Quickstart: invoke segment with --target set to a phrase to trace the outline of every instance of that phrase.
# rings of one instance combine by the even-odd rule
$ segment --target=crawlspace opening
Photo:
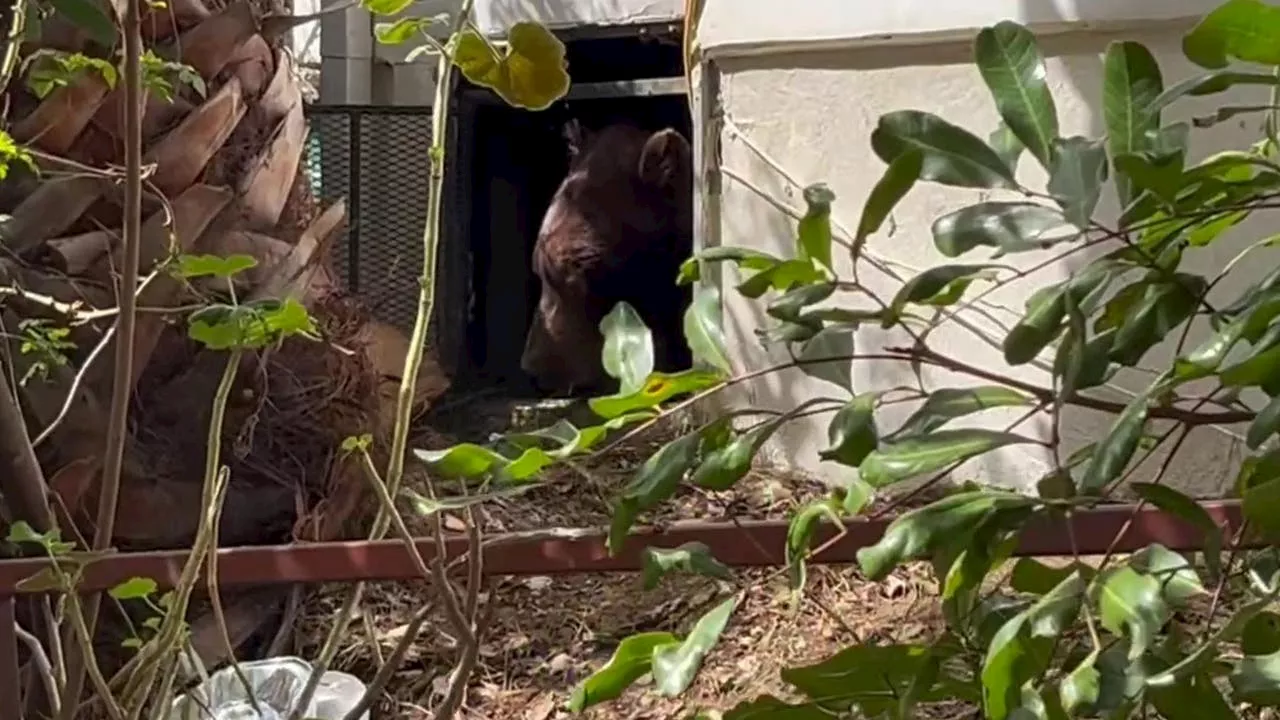
[[[475,102],[459,110],[464,123],[460,142],[468,147],[470,177],[461,183],[459,195],[465,210],[465,235],[470,241],[470,303],[457,381],[470,389],[487,389],[511,398],[533,398],[537,395],[519,366],[525,338],[539,295],[538,279],[531,271],[530,257],[541,221],[554,193],[567,172],[568,150],[563,128],[570,119],[576,119],[583,127],[594,131],[614,122],[625,122],[654,131],[673,126],[691,140],[691,121],[686,94],[671,94],[643,81],[658,78],[683,78],[678,44],[631,38],[610,38],[566,43],[574,89],[566,99],[541,112],[530,112],[491,102]],[[616,96],[598,97],[593,88],[614,81],[637,81]],[[475,96],[464,89],[459,97]]]

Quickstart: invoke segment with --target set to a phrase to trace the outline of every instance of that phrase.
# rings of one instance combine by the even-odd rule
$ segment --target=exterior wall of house
[[[704,245],[743,245],[774,253],[791,252],[795,220],[777,206],[803,209],[802,186],[825,181],[836,194],[835,218],[842,229],[856,228],[864,200],[884,169],[868,141],[881,113],[910,108],[932,112],[985,138],[999,120],[989,93],[971,61],[971,42],[977,28],[1006,18],[1022,21],[1040,34],[1064,135],[1101,136],[1102,52],[1117,38],[1141,40],[1157,55],[1168,86],[1196,71],[1180,54],[1180,38],[1215,0],[974,0],[962,3],[921,0],[869,3],[828,0],[781,4],[770,0],[708,0],[696,35],[703,54],[701,96],[714,95],[696,115],[711,140],[702,181]],[[906,277],[945,261],[933,248],[929,225],[940,214],[999,195],[919,184],[897,208],[885,230],[872,238],[867,249]],[[1194,432],[1174,468],[1176,483],[1200,493],[1212,493],[1231,482],[1244,445],[1233,437],[1244,428],[1204,428]],[[740,369],[755,370],[786,360],[785,353],[764,351],[753,332],[765,324],[761,306],[732,292],[734,270],[725,270],[724,315],[733,356]],[[1023,489],[1032,488],[1051,462],[1042,446],[1026,445],[968,463],[954,477]],[[770,444],[767,451],[776,462],[834,480],[847,470],[817,460],[817,452],[825,446],[827,415],[798,422]],[[743,386],[732,402],[785,409],[818,394],[840,395],[836,387],[790,370]],[[1074,259],[1037,274],[1036,281],[1005,288],[966,318],[999,339],[1014,321],[1031,290],[1070,274],[1080,263]],[[931,337],[932,346],[964,362],[1048,387],[1049,377],[1036,369],[1007,369],[998,351],[953,325]],[[1193,131],[1190,163],[1222,149],[1241,149],[1259,137],[1259,117]],[[1203,272],[1232,258],[1245,240],[1269,235],[1276,223],[1275,213],[1260,214],[1212,247],[1190,253],[1194,268]],[[858,391],[915,385],[911,368],[900,363],[859,362],[852,369]],[[1165,113],[1165,124],[1208,113],[1221,104],[1266,104],[1265,91],[1254,88],[1180,103]],[[1072,409],[1065,417],[1064,439],[1069,450],[1093,440],[1111,423],[1110,415]],[[1098,395],[1125,402],[1150,376],[1126,370]],[[859,353],[908,343],[901,334],[863,328],[856,338]],[[930,387],[972,384],[965,376],[925,368],[923,375]],[[1044,172],[1024,154],[1018,176],[1033,187],[1043,187]],[[872,269],[860,276],[886,298],[898,284]],[[1024,411],[986,413],[981,424],[1001,430]],[[881,415],[881,428],[893,428],[913,407],[898,404]],[[1021,432],[1046,440],[1049,431],[1048,417],[1040,417],[1020,427]],[[1274,268],[1276,257],[1257,256],[1242,283]],[[1000,260],[1024,268],[1046,258],[1029,254]],[[1220,284],[1213,297],[1235,297],[1242,284]],[[1102,219],[1116,218],[1115,200],[1107,196],[1100,211]],[[1171,346],[1151,352],[1149,367],[1169,358]]]
[[[359,5],[326,16],[321,20],[320,53],[322,57],[321,103],[337,104],[430,105],[434,94],[434,62],[419,57],[416,62],[405,62],[412,45],[388,46],[378,44],[373,37],[375,18]],[[474,6],[476,25],[489,36],[500,37],[516,22],[535,21],[554,29],[590,26],[618,26],[675,20],[683,16],[683,0],[477,0]],[[425,16],[457,12],[462,0],[416,0],[404,15]],[[441,26],[437,36],[440,40],[447,37],[447,28]],[[300,29],[294,34],[305,36],[305,31]]]

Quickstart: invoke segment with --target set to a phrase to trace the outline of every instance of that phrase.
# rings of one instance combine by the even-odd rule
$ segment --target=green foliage
[[[236,304],[211,304],[193,312],[189,317],[188,335],[209,349],[218,350],[263,348],[295,335],[318,340],[316,325],[306,309],[296,299],[281,300],[269,299]]]
[[[439,16],[431,18],[405,17],[391,23],[375,23],[375,38],[383,44],[394,45],[402,44],[417,37],[426,38],[425,32],[431,27],[442,23],[448,16]]]
[[[25,386],[32,378],[48,382],[52,369],[69,366],[69,359],[66,353],[76,349],[75,343],[69,340],[71,331],[69,327],[54,325],[51,321],[40,318],[28,318],[20,321],[17,328],[20,339],[19,352],[25,356],[30,356],[27,370],[19,380],[19,385]]]
[[[683,640],[669,633],[657,632],[634,635],[623,640],[608,663],[581,683],[573,692],[569,704],[570,710],[577,712],[618,696],[631,684],[646,674],[652,673],[655,687],[663,695],[676,696],[684,692],[693,681],[705,655],[716,643],[741,599],[741,595],[734,595],[718,604],[702,616]]]
[[[634,308],[624,302],[616,305],[601,321],[600,330],[605,339],[602,360],[605,371],[619,381],[620,395],[631,395],[641,389],[654,368],[654,345],[651,333]]]
[[[565,95],[569,85],[564,45],[545,28],[535,23],[524,22],[513,25],[508,31],[506,48],[499,50],[478,32],[469,29],[451,39],[449,51],[455,63],[466,78],[475,84],[490,88],[509,104],[532,110],[544,109]]]
[[[895,496],[911,481],[938,482],[978,459],[993,481],[1035,493],[966,485],[897,515],[877,542],[857,550],[858,571],[870,582],[882,581],[905,563],[927,562],[936,576],[946,630],[920,644],[854,644],[813,665],[782,670],[791,698],[757,697],[721,714],[722,718],[914,717],[921,704],[959,700],[989,720],[1239,717],[1244,703],[1280,707],[1280,620],[1268,609],[1280,591],[1280,563],[1274,550],[1248,553],[1203,505],[1167,484],[1168,463],[1142,463],[1157,450],[1178,451],[1169,439],[1211,423],[1241,426],[1248,454],[1235,482],[1253,538],[1271,539],[1280,529],[1280,270],[1220,300],[1246,264],[1271,268],[1276,239],[1261,238],[1220,268],[1185,265],[1194,254],[1217,253],[1245,219],[1280,196],[1280,11],[1258,0],[1229,0],[1186,35],[1183,52],[1206,72],[1168,84],[1151,51],[1136,41],[1115,41],[1106,49],[1099,103],[1106,130],[1099,138],[1063,134],[1043,52],[1030,30],[1007,20],[978,31],[973,60],[1000,122],[987,139],[934,114],[909,108],[884,114],[869,140],[884,165],[847,239],[833,220],[841,205],[826,183],[806,186],[793,235],[773,254],[745,247],[710,247],[684,262],[675,283],[696,285],[682,326],[695,366],[678,372],[655,372],[652,336],[632,307],[620,303],[604,321],[601,366],[621,385],[618,394],[589,400],[595,419],[417,455],[441,475],[504,488],[530,486],[549,467],[623,439],[705,398],[723,401],[645,459],[614,497],[608,552],[635,551],[631,531],[644,515],[686,489],[732,492],[770,446],[787,442],[789,425],[813,415],[827,438],[808,460],[838,477],[825,497],[808,498],[791,513],[784,546],[791,589],[804,590],[811,550],[866,510],[873,496]],[[1137,496],[1199,532],[1204,546],[1192,556],[1158,544],[1096,560],[1010,562],[1029,522],[1046,529],[1109,500],[1126,484]],[[658,692],[673,696],[687,689],[736,608],[736,595],[704,614],[687,637],[649,632],[621,640],[612,659],[578,687],[569,706],[576,711],[608,701],[647,675]],[[564,49],[535,32],[500,52],[468,34],[447,46],[469,78],[532,108],[557,92]],[[978,193],[932,220],[931,235],[939,260],[885,289],[882,234],[902,200],[925,182]],[[1191,123],[1165,123],[1163,111],[1189,95],[1204,98],[1247,84],[1272,89],[1270,105],[1223,107],[1196,126],[1266,114],[1267,138],[1251,147],[1198,158]],[[759,307],[757,338],[780,365],[761,369],[735,368],[720,313],[729,292]],[[672,572],[694,574],[720,586],[736,580],[704,545],[645,549],[644,587],[652,588]],[[785,406],[753,407],[754,392],[721,394],[775,372],[813,394]],[[981,315],[984,329],[1007,317],[994,294],[1016,280],[1032,287],[1002,331],[974,330],[960,319]],[[1000,477],[999,452],[1041,451],[1047,466],[1040,476]],[[1063,410],[1075,405],[1107,415],[1089,420],[1083,447],[1064,447]],[[879,373],[854,373],[861,360],[894,364],[915,379],[896,387],[872,385]],[[405,42],[421,34],[427,21],[400,19],[379,27],[385,42]],[[1016,173],[1024,150],[1043,170],[1044,186],[1031,188]],[[942,330],[971,330],[961,352],[929,343]],[[1141,376],[1146,386],[1122,398],[1102,387]],[[1120,218],[1098,217],[1108,192],[1119,199]],[[994,366],[992,351],[1026,374]],[[859,272],[869,265],[879,272],[874,282]]]
[[[207,87],[203,77],[193,68],[186,64],[161,58],[150,49],[140,57],[143,86],[146,91],[155,95],[166,102],[172,102],[176,84],[190,86],[201,99],[207,95]]]
[[[412,4],[412,0],[363,0],[360,5],[375,15],[384,16],[396,15],[406,10]]]
[[[986,202],[965,207],[940,217],[934,222],[932,230],[935,245],[940,252],[949,257],[957,257],[983,246],[995,248],[997,255],[1046,249],[1062,242],[1074,239],[1078,233],[1074,231],[1062,235],[1050,231],[1064,227],[1065,219],[1060,211],[1033,202]]]
[[[1048,169],[1055,164],[1055,143],[1058,139],[1058,121],[1055,103],[1048,88],[1045,64],[1033,34],[1015,22],[1005,21],[979,31],[975,41],[974,57],[982,77],[991,91],[998,111],[1005,124],[1022,145]]]
[[[570,711],[578,712],[620,696],[632,684],[651,671],[654,652],[659,648],[678,643],[678,638],[669,632],[651,632],[633,635],[622,640],[607,663],[580,684],[574,691],[569,702]]]
[[[49,49],[40,49],[28,56],[23,62],[26,69],[26,85],[36,97],[42,99],[57,88],[68,86],[83,73],[90,72],[97,73],[109,89],[116,87],[119,75],[115,66],[105,60],[88,56],[82,53],[70,53]]]
[[[230,278],[257,265],[257,260],[251,256],[239,254],[225,256],[207,255],[183,255],[178,258],[178,265],[174,273],[187,279],[210,276],[225,279]]]
[[[663,577],[674,572],[702,575],[722,579],[728,579],[732,576],[729,568],[715,559],[710,550],[705,544],[696,541],[683,544],[673,549],[649,548],[644,549],[644,567],[642,577],[645,591],[655,588]]]
[[[24,148],[16,144],[13,138],[6,132],[0,131],[0,182],[8,177],[11,166],[16,162],[20,163],[33,173],[39,171],[29,152]]]

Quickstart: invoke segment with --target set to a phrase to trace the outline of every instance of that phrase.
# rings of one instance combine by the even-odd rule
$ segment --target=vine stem
[[[430,322],[434,308],[436,270],[444,178],[445,142],[451,95],[453,62],[445,47],[437,47],[438,58],[435,94],[432,109],[432,128],[427,206],[422,239],[423,256],[420,274],[417,311],[399,387],[387,469],[382,478],[384,492],[394,501],[403,477],[417,379],[424,357]],[[303,708],[309,703],[336,653],[341,638],[363,595],[365,583],[355,583],[334,625],[326,636],[319,656],[312,664],[312,672],[298,702],[289,715],[289,720],[300,720]],[[432,576],[443,581],[439,589],[449,618],[464,648],[464,662],[467,648],[478,647],[471,623],[465,618],[444,572],[442,530],[437,520],[435,525],[438,553],[432,568]],[[382,539],[390,528],[395,508],[379,507],[369,536],[372,541]],[[475,0],[463,0],[452,25],[450,36],[455,37],[468,24]],[[402,642],[411,643],[422,629],[420,624],[406,629]],[[362,706],[376,689],[370,686],[361,701]],[[472,554],[472,563],[478,562],[479,545]],[[397,663],[403,658],[393,655],[387,661]],[[449,718],[449,714],[437,713],[437,718]],[[478,592],[477,587],[467,589],[472,593]]]
[[[122,28],[124,43],[124,64],[122,76],[124,115],[124,157],[125,165],[122,246],[122,265],[116,294],[120,312],[117,318],[111,398],[100,483],[100,492],[92,550],[99,551],[109,548],[114,531],[124,450],[128,428],[128,409],[132,388],[132,367],[136,322],[136,288],[139,278],[142,180],[141,133],[141,115],[143,96],[141,71],[140,0],[126,0]],[[68,654],[68,678],[62,703],[64,714],[77,707],[82,692],[87,661],[79,655],[92,650],[90,646]],[[84,602],[86,629],[91,640],[94,635],[101,603],[101,594],[91,594]]]
[[[51,710],[56,715],[60,712],[58,682],[54,674],[53,666],[39,639],[19,625],[15,623],[14,632],[27,648],[35,668],[44,686],[52,704]]]
[[[1042,401],[1052,401],[1056,394],[1052,390],[982,369],[934,351],[923,346],[908,348],[885,348],[885,352],[873,353],[856,353],[839,356],[787,361],[729,378],[714,386],[700,391],[673,405],[667,410],[641,423],[611,443],[592,453],[592,457],[603,456],[632,441],[663,419],[730,388],[755,379],[788,369],[823,363],[855,360],[868,361],[922,362],[1022,391]],[[1243,411],[1227,411],[1215,413],[1206,413],[1176,408],[1151,408],[1148,413],[1150,418],[1176,420],[1192,426],[1239,423],[1252,420],[1256,413]],[[1118,414],[1124,411],[1126,404],[1076,394],[1064,400],[1064,404],[1073,405]]]
[[[243,349],[235,348],[230,352],[211,405],[211,414],[206,441],[206,456],[202,489],[201,524],[193,543],[192,552],[176,584],[164,617],[153,639],[140,649],[136,669],[126,682],[120,694],[126,700],[132,700],[130,717],[137,717],[145,706],[151,688],[158,674],[164,669],[157,706],[167,706],[180,656],[175,650],[185,641],[182,632],[190,596],[199,576],[199,571],[213,543],[217,519],[228,482],[229,473],[221,464],[221,438],[226,409],[243,353]],[[167,659],[169,665],[161,667]]]

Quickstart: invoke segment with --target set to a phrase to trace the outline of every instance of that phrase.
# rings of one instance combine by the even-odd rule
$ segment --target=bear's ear
[[[663,187],[669,186],[679,181],[682,174],[689,171],[692,161],[692,154],[690,144],[678,131],[669,128],[655,133],[648,138],[641,152],[639,167],[639,174],[644,181]]]
[[[570,159],[577,157],[585,147],[589,134],[587,130],[583,128],[579,121],[575,118],[567,122],[563,129],[563,136],[566,141],[568,150],[568,155]]]

